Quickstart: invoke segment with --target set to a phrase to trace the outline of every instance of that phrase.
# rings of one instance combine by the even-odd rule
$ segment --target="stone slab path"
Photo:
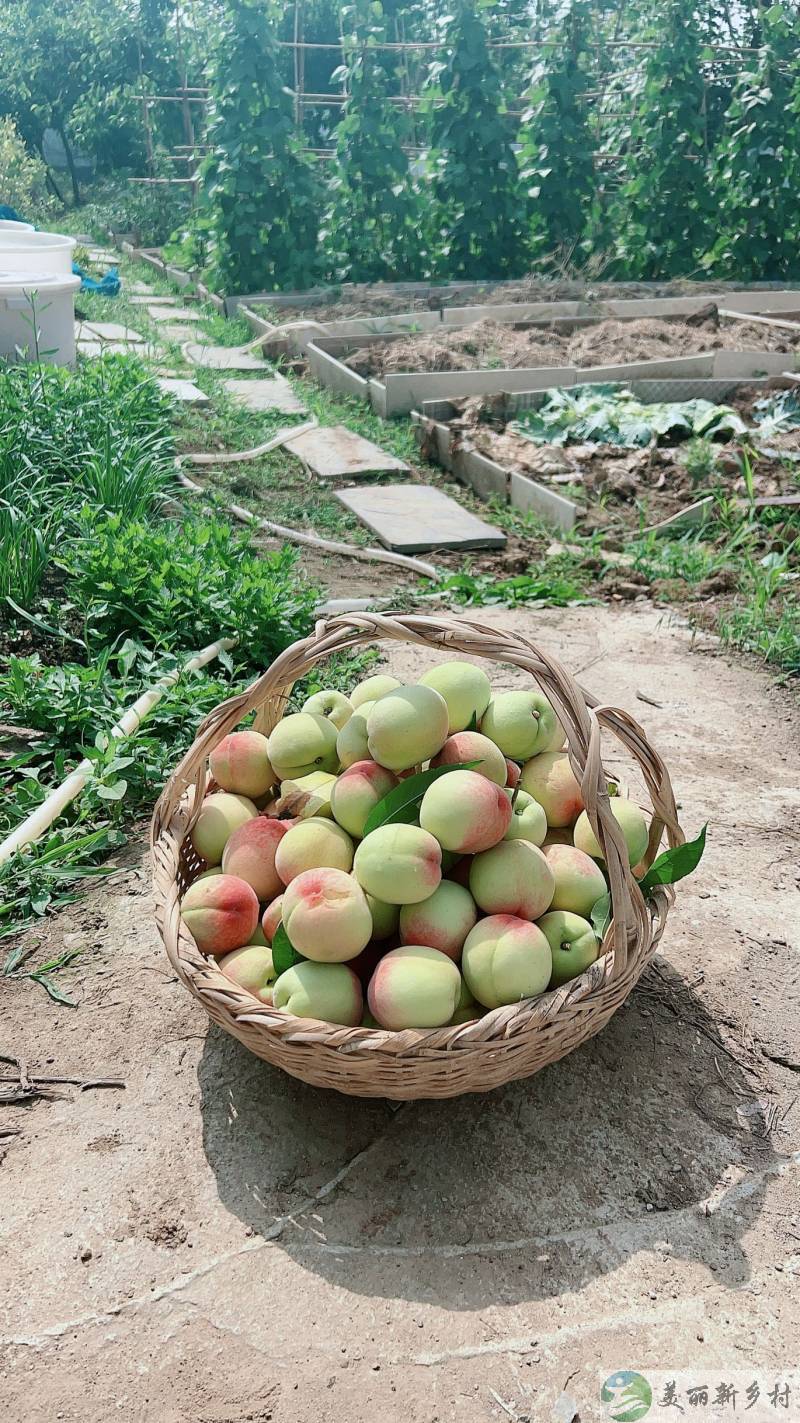
[[[437,549],[454,549],[503,548],[506,542],[505,534],[475,516],[437,488],[420,484],[362,487],[336,491],[336,498],[353,512],[389,548],[405,554]]]
[[[376,473],[408,472],[409,467],[407,463],[381,449],[377,445],[344,427],[340,426],[321,426],[309,431],[285,444],[285,448],[302,459],[317,476],[324,479],[347,478]]]

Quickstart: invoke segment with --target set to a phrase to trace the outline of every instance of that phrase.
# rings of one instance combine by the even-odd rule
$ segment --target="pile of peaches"
[[[234,731],[210,755],[211,786],[191,832],[194,850],[207,866],[182,897],[182,917],[200,951],[218,961],[222,974],[272,1008],[297,1017],[395,1030],[462,1024],[498,1007],[529,999],[580,975],[597,957],[601,947],[590,916],[608,888],[601,854],[564,747],[564,730],[547,698],[537,690],[493,692],[484,671],[464,661],[448,661],[406,686],[386,674],[368,678],[347,697],[338,691],[319,691],[298,711],[282,718],[267,738],[253,729]],[[635,867],[648,847],[648,822],[635,802],[615,796],[610,802]]]

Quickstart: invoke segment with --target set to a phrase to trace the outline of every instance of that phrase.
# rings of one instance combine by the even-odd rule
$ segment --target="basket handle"
[[[529,674],[552,701],[566,732],[569,761],[580,785],[587,815],[604,855],[609,880],[613,917],[605,947],[614,949],[608,971],[613,978],[623,973],[639,928],[646,928],[649,911],[630,869],[624,837],[612,813],[601,753],[601,730],[611,731],[632,755],[642,770],[654,811],[647,854],[648,864],[654,856],[666,827],[671,846],[684,842],[668,772],[640,725],[626,711],[601,704],[555,658],[527,639],[468,620],[440,616],[358,613],[320,620],[311,635],[287,648],[247,690],[216,707],[201,724],[195,740],[171,776],[154,809],[151,831],[152,842],[159,839],[187,792],[189,799],[188,831],[196,818],[206,786],[208,753],[252,711],[258,711],[258,728],[269,732],[283,714],[293,683],[329,655],[384,640],[409,642],[442,651],[492,659],[514,665]]]

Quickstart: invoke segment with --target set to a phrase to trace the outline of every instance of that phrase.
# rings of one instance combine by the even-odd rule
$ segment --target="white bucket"
[[[13,362],[37,360],[37,356],[44,364],[73,365],[75,361],[74,304],[80,284],[80,277],[59,275],[41,276],[0,270],[0,358]]]
[[[6,219],[0,219],[0,231],[13,231],[18,233],[27,232],[31,232],[35,230],[32,224],[21,221]]]
[[[68,236],[43,232],[0,229],[0,271],[7,273],[20,273],[28,282],[34,272],[37,276],[70,275],[76,240]]]

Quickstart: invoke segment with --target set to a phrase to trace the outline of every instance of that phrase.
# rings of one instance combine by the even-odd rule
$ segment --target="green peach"
[[[502,840],[511,820],[511,805],[505,789],[474,771],[458,769],[445,774],[429,785],[422,799],[419,814],[420,826],[434,835],[444,850],[473,854],[488,849]]]
[[[238,949],[226,955],[219,960],[219,968],[228,978],[264,1003],[271,1005],[275,975],[270,947],[251,944]]]
[[[442,748],[448,733],[448,709],[444,698],[432,688],[418,684],[397,687],[375,702],[368,716],[367,723],[369,756],[383,766],[395,772],[406,770],[428,760]]]
[[[397,931],[399,920],[400,906],[396,904],[390,904],[377,899],[373,895],[367,894],[366,896],[372,919],[372,940],[380,942],[390,937]]]
[[[491,698],[491,688],[488,677],[481,668],[473,664],[458,660],[443,663],[425,673],[419,678],[420,684],[432,687],[444,697],[448,710],[450,733],[465,731],[473,722],[478,723],[485,712]]]
[[[266,942],[271,944],[278,927],[282,922],[283,893],[280,893],[264,910],[261,921],[261,929]]]
[[[338,691],[331,689],[317,692],[307,699],[300,710],[324,717],[336,728],[337,732],[343,728],[352,715],[353,709],[352,704],[346,696]]]
[[[258,923],[248,942],[248,946],[269,947],[270,942],[266,937],[261,923]]]
[[[591,924],[582,916],[563,910],[555,910],[544,915],[538,922],[538,926],[547,939],[552,953],[552,972],[550,988],[558,987],[583,973],[598,958],[599,944]]]
[[[372,936],[372,917],[364,892],[354,878],[341,870],[330,868],[314,868],[301,873],[291,880],[283,896],[282,921],[293,947],[307,958],[319,962],[343,962],[355,958],[366,946]]]
[[[482,1015],[483,1007],[477,1004],[462,977],[461,989],[455,1011],[450,1021],[450,1025],[458,1025],[475,1020]]]
[[[407,945],[388,952],[379,962],[369,984],[368,1003],[370,1011],[381,1026],[395,1031],[413,1028],[431,1028],[447,1024],[453,1016],[460,996],[461,978],[457,967],[448,956],[427,946]]]
[[[504,787],[507,783],[507,768],[506,761],[502,753],[494,743],[480,733],[473,731],[462,731],[449,736],[439,753],[431,760],[431,767],[437,767],[458,763],[479,762],[470,768],[499,786]]]
[[[191,840],[195,850],[210,867],[220,865],[226,843],[235,830],[258,815],[257,809],[250,799],[242,795],[225,792],[214,792],[204,799],[197,819],[191,831]]]
[[[634,802],[618,797],[612,797],[609,802],[612,813],[622,831],[627,847],[630,866],[636,865],[643,857],[647,848],[649,835],[647,822],[643,812]],[[575,846],[586,854],[596,859],[603,859],[603,855],[587,814],[584,810],[575,823],[573,837]]]
[[[504,838],[508,840],[520,838],[528,841],[539,847],[543,844],[547,831],[547,822],[544,808],[531,796],[519,789],[515,791],[509,788],[505,791],[512,803],[512,817]]]
[[[344,769],[358,762],[370,759],[367,734],[367,719],[374,702],[361,703],[337,737],[336,747],[338,760]]]
[[[598,900],[606,894],[607,886],[605,878],[597,863],[584,852],[572,846],[555,844],[546,849],[545,856],[555,877],[555,888],[550,910],[563,910],[585,916],[589,914]]]
[[[223,851],[222,866],[224,873],[240,877],[252,886],[259,900],[268,902],[282,889],[282,883],[275,866],[275,857],[278,845],[287,831],[286,825],[277,819],[259,816],[238,828],[229,838]]]
[[[393,773],[371,760],[362,760],[354,763],[344,770],[335,781],[331,796],[331,807],[334,818],[348,833],[357,838],[363,837],[366,820],[373,809],[399,782]]]
[[[322,963],[306,960],[296,964],[278,977],[273,988],[273,1006],[299,1018],[309,1018],[346,1026],[355,1026],[360,1022],[363,1006],[363,996],[360,982],[355,974],[343,963]]]
[[[549,828],[563,828],[572,825],[583,808],[583,801],[580,786],[571,768],[568,756],[561,752],[544,752],[527,761],[522,770],[520,781],[521,789],[534,798],[544,808]]]
[[[515,760],[526,760],[538,753],[547,751],[562,744],[564,733],[552,707],[543,693],[534,691],[508,691],[496,695],[489,704],[481,723],[481,732],[498,745],[505,756]]]
[[[351,705],[354,709],[361,708],[366,704],[375,701],[401,685],[397,679],[387,674],[379,674],[368,678],[359,683],[352,691],[349,698]]]
[[[477,920],[477,909],[469,891],[461,885],[444,879],[429,898],[417,903],[405,905],[400,909],[399,922],[401,942],[405,944],[427,945],[446,954],[456,962],[459,958],[464,941]]]
[[[476,1000],[489,1009],[509,1005],[543,993],[548,986],[552,971],[552,955],[548,939],[537,925],[510,914],[497,914],[478,921],[465,942],[462,954],[462,971],[468,988]]]
[[[524,838],[503,841],[491,849],[475,856],[472,862],[469,879],[470,891],[479,907],[491,915],[510,915],[533,921],[550,907],[555,886],[553,873],[542,851]]]
[[[259,918],[259,906],[257,897],[251,886],[235,876],[223,874],[206,880],[196,880],[187,890],[181,902],[181,917],[201,952],[221,956],[248,943],[257,926]]]
[[[441,881],[441,849],[437,840],[422,828],[404,824],[389,824],[372,831],[357,847],[353,865],[354,873],[365,892],[386,903],[399,904],[415,903],[429,897]]]
[[[210,754],[209,761],[211,774],[221,790],[242,795],[255,799],[265,795],[274,783],[276,778],[268,757],[268,739],[258,732],[249,729],[235,732],[227,735]]]
[[[334,821],[313,817],[294,824],[287,832],[278,845],[275,858],[276,869],[283,883],[287,885],[299,874],[309,869],[324,868],[335,868],[348,873],[353,864],[353,841]]]
[[[281,799],[285,799],[293,814],[299,819],[306,819],[312,817],[332,818],[331,801],[332,790],[337,778],[329,772],[316,771],[304,776],[289,779],[282,782],[280,788]]]
[[[338,765],[336,750],[337,731],[335,726],[324,717],[304,711],[284,717],[273,729],[268,739],[269,757],[277,778],[282,781],[307,775],[315,771],[336,772]]]

